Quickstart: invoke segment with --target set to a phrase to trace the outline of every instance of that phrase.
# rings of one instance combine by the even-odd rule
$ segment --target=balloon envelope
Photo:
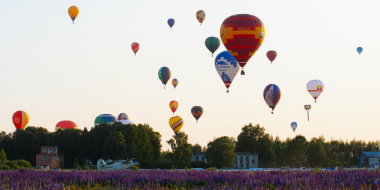
[[[323,91],[324,89],[324,85],[322,81],[318,80],[312,80],[307,83],[307,89],[310,94],[315,100],[315,103],[317,99]]]
[[[174,25],[175,24],[175,20],[171,18],[169,20],[168,18],[168,22],[167,20],[169,26],[170,26],[171,29]]]
[[[203,10],[199,10],[198,12],[197,10],[196,16],[197,20],[202,24],[205,19],[206,16],[204,11]]]
[[[178,116],[173,116],[175,117],[171,117],[169,121],[169,124],[173,131],[177,132],[178,131],[183,127],[184,122],[182,118]]]
[[[133,125],[134,123],[132,121],[128,120],[119,120],[119,122],[120,122],[124,125],[128,125],[129,124]]]
[[[14,124],[16,129],[23,130],[25,129],[27,125],[29,120],[29,116],[28,115],[25,111],[20,110],[18,111],[17,111],[13,114],[12,119],[12,120]]]
[[[274,61],[277,55],[276,51],[270,50],[272,51],[268,51],[267,54],[268,59],[272,62]]]
[[[311,109],[311,105],[305,105],[304,107],[306,111],[310,110]]]
[[[357,51],[359,54],[360,55],[362,53],[363,49],[362,47],[358,47],[357,50]]]
[[[294,133],[297,127],[298,126],[296,122],[292,122],[291,125],[292,131],[293,129]]]
[[[217,57],[215,59],[215,66],[216,70],[224,83],[227,89],[227,93],[232,82],[236,76],[240,68],[237,61],[236,60],[228,51],[224,51],[224,52],[219,53]]]
[[[167,67],[161,67],[158,73],[159,78],[164,85],[166,86],[167,83],[171,76],[171,73],[169,68]]]
[[[175,89],[178,84],[178,81],[175,77],[172,81],[172,84]]]
[[[199,118],[202,116],[203,112],[203,108],[200,106],[194,106],[191,110],[191,112],[194,117],[197,121],[198,123]]]
[[[173,113],[173,115],[175,111],[176,111],[178,107],[178,102],[174,100],[170,102],[169,105],[169,106]]]
[[[117,122],[116,116],[115,118],[113,115],[109,114],[102,114],[98,116],[97,116],[94,122],[94,126],[98,125],[102,123],[112,124],[116,122]]]
[[[244,67],[251,57],[254,55],[261,45],[264,39],[265,35],[265,29],[263,24],[261,20],[255,16],[247,14],[236,14],[238,15],[233,15],[224,20],[221,26],[220,31],[221,40],[226,48],[236,59],[239,63],[240,67]],[[243,68],[242,69],[242,76],[244,73]]]
[[[78,129],[77,124],[75,122],[67,120],[63,120],[65,121],[61,121],[56,124],[55,131],[58,131],[60,128],[61,130],[68,129]]]
[[[125,113],[120,113],[117,118],[117,120],[129,120],[129,118],[127,114]]]
[[[272,107],[272,115],[274,109],[280,100],[281,96],[281,92],[278,86],[274,84],[268,84],[264,90],[264,94],[263,92],[264,99],[267,104],[271,109]]]
[[[75,20],[79,13],[79,8],[75,6],[71,6],[70,8],[69,6],[68,13],[71,18],[73,22],[74,25],[74,20]]]
[[[209,37],[205,40],[205,44],[207,48],[212,54],[212,56],[214,52],[219,48],[220,44],[220,40],[218,38],[214,37]]]
[[[133,42],[135,43],[132,43],[131,47],[133,51],[135,54],[135,56],[138,51],[139,49],[139,44],[137,42]]]

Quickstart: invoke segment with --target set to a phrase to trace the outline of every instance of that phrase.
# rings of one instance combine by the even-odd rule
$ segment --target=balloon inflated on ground
[[[170,102],[169,105],[170,108],[173,113],[173,116],[178,107],[178,102],[174,100]]]
[[[74,20],[75,20],[79,13],[79,8],[75,6],[71,6],[70,8],[69,6],[68,13],[71,18],[73,22],[74,25]]]
[[[26,127],[29,121],[29,117],[27,113],[25,111],[19,110],[20,111],[16,111],[13,115],[12,118],[13,124],[14,124],[16,129],[20,130],[24,130]]]
[[[197,10],[196,17],[199,22],[200,22],[200,26],[202,24],[205,19],[206,15],[204,11],[203,10],[199,10],[198,12]]]
[[[139,43],[135,42],[131,44],[131,47],[136,57],[136,55],[137,51],[138,53],[139,47]]]
[[[75,122],[68,120],[63,120],[65,121],[61,121],[56,124],[55,131],[69,129],[78,129],[77,124]]]
[[[183,126],[184,122],[182,118],[178,116],[174,116],[169,119],[169,124],[173,131],[178,132]]]
[[[120,122],[124,125],[128,125],[129,124],[133,125],[135,123],[129,120],[120,120],[117,122]]]
[[[202,116],[203,112],[203,108],[200,106],[194,106],[191,110],[192,115],[193,115],[197,122],[198,123],[199,118]]]
[[[237,74],[240,68],[239,64],[238,63],[234,57],[227,51],[225,51],[220,53],[219,53],[217,57],[215,59],[215,66],[216,70],[221,78],[227,89],[227,93],[229,92],[229,88]]]
[[[224,20],[221,26],[220,31],[220,36],[223,43],[226,48],[237,61],[242,68],[241,75],[245,75],[244,67],[252,56],[254,55],[261,45],[264,39],[265,35],[265,29],[263,24],[261,20],[255,16],[247,14],[236,14],[238,15],[233,15]]]
[[[164,90],[165,88],[167,83],[171,76],[171,72],[169,68],[167,67],[161,67],[159,70],[158,75],[160,80],[164,85]]]
[[[205,40],[205,44],[208,50],[212,53],[212,57],[213,57],[213,53],[219,48],[220,44],[220,40],[216,37],[209,37]]]
[[[281,92],[278,86],[274,84],[268,84],[264,90],[263,96],[265,101],[267,104],[272,110],[272,115],[273,113],[273,111],[280,100],[281,96]]]
[[[314,98],[315,102],[318,102],[316,101],[317,99],[323,91],[324,89],[324,85],[322,81],[318,80],[312,80],[307,83],[307,89],[311,96]]]
[[[125,113],[120,113],[117,118],[117,120],[129,120],[129,116]]]
[[[307,112],[308,120],[309,122],[309,110],[311,109],[311,105],[305,105],[304,108]]]
[[[292,122],[291,125],[291,127],[293,131],[294,133],[295,131],[296,130],[298,125],[297,124],[296,122]]]
[[[116,117],[111,114],[102,114],[98,116],[97,116],[94,122],[94,126],[98,125],[102,123],[112,124],[116,122],[117,122],[117,121]]]

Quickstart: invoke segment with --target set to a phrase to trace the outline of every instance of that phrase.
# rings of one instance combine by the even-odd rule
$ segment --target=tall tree
[[[71,169],[76,158],[78,161],[78,146],[82,146],[79,143],[80,136],[81,134],[81,130],[77,129],[66,129],[64,130],[59,130],[53,133],[50,145],[53,146],[57,146],[58,148],[58,154],[64,154],[64,166]]]
[[[193,153],[202,152],[202,149],[201,144],[200,146],[197,142],[194,146],[193,144],[192,147]]]
[[[224,136],[213,140],[209,142],[207,146],[206,158],[208,163],[215,166],[220,169],[224,167],[233,167],[235,159],[236,159],[236,155],[234,151],[234,144],[233,139],[230,138],[226,136]]]
[[[12,149],[13,154],[13,158],[10,159],[23,159],[30,162],[31,164],[35,166],[36,162],[36,154],[40,154],[40,141],[37,135],[28,131],[22,130],[16,130],[13,134],[13,151]]]
[[[6,156],[6,152],[5,154],[4,149],[1,149],[0,156],[0,163],[5,163],[7,159]]]
[[[323,145],[322,146],[322,142],[315,138],[312,138],[307,149],[306,153],[308,160],[309,163],[311,167],[321,166],[321,164],[326,156],[326,151]]]
[[[172,151],[168,154],[168,156],[175,165],[180,168],[186,167],[190,167],[191,158],[192,154],[192,150],[191,145],[188,141],[188,135],[183,132],[179,131],[178,132],[174,132],[174,134],[171,139],[166,142],[170,145]]]
[[[289,156],[294,157],[295,159],[293,164],[294,164],[297,166],[301,166],[306,164],[306,158],[307,160],[306,152],[308,144],[308,143],[305,137],[300,135],[297,135],[296,137],[292,139],[292,140],[289,144]]]
[[[127,155],[126,148],[126,140],[124,139],[124,135],[119,131],[112,131],[105,140],[104,142],[103,151],[103,159],[107,159],[120,160],[126,159]]]

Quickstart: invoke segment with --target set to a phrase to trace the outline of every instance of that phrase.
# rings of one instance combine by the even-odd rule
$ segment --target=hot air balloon
[[[173,26],[174,26],[175,22],[175,20],[171,18],[169,20],[168,18],[168,22],[167,20],[169,27],[170,25],[171,30]]]
[[[133,125],[135,123],[129,120],[119,120],[119,122],[120,122],[124,125],[128,125],[129,124]]]
[[[94,122],[94,126],[98,125],[102,123],[112,124],[116,122],[117,122],[117,120],[113,115],[109,114],[102,114],[98,116],[97,116]]]
[[[277,55],[276,51],[270,50],[272,51],[268,51],[267,54],[268,59],[272,62],[271,63],[274,61]]]
[[[197,124],[199,119],[202,115],[203,113],[203,108],[200,106],[194,106],[191,110],[191,112],[194,117],[197,121]]]
[[[184,123],[183,119],[180,117],[178,116],[174,116],[170,118],[169,123],[169,124],[173,131],[178,132],[182,127]]]
[[[305,105],[304,107],[307,112],[308,120],[309,122],[309,110],[311,109],[311,105]]]
[[[229,92],[229,88],[232,82],[236,76],[240,68],[236,60],[228,51],[224,51],[224,52],[219,53],[215,59],[215,66],[216,70],[222,79],[227,89],[227,93]]]
[[[135,43],[132,43],[131,47],[133,51],[135,54],[136,57],[136,53],[137,53],[139,49],[139,44],[137,42],[133,42]]]
[[[170,102],[169,105],[169,106],[172,111],[174,116],[174,112],[177,110],[178,106],[178,102],[174,100]]]
[[[360,55],[362,53],[363,49],[362,47],[358,47],[357,50],[357,51],[359,54]]]
[[[117,118],[117,120],[120,120],[118,121],[123,120],[129,120],[129,118],[127,114],[125,113],[120,113]]]
[[[67,120],[63,120],[65,121],[61,121],[56,124],[55,131],[69,129],[78,129],[77,124],[75,122]]]
[[[71,6],[70,8],[69,6],[68,13],[71,18],[73,22],[74,25],[74,20],[75,20],[79,13],[79,8],[75,6]]]
[[[291,127],[293,131],[294,133],[297,127],[297,123],[296,122],[292,122],[291,125]]]
[[[244,67],[249,60],[255,53],[259,48],[264,40],[265,34],[265,29],[263,24],[261,20],[255,16],[247,14],[236,14],[238,15],[233,15],[224,20],[221,26],[220,31],[221,40],[226,48],[235,58],[239,63],[242,68],[241,75],[245,75]]]
[[[196,16],[197,20],[201,23],[200,26],[202,24],[205,19],[206,16],[204,11],[203,10],[199,10],[198,12],[197,10]]]
[[[268,84],[264,90],[264,94],[263,92],[264,99],[269,107],[272,108],[272,113],[273,115],[273,111],[280,100],[281,96],[281,92],[278,86],[274,84]]]
[[[169,68],[167,67],[161,67],[158,73],[159,78],[164,85],[164,90],[165,88],[165,87],[167,83],[171,76],[171,73]]]
[[[21,110],[17,111],[13,114],[12,119],[13,122],[16,128],[16,129],[20,130],[24,130],[26,127],[29,121],[29,117],[27,113],[24,111]]]
[[[175,77],[172,81],[172,84],[174,88],[175,89],[178,84],[178,81]]]
[[[315,100],[316,103],[318,101],[316,101],[317,99],[323,91],[324,89],[324,85],[322,81],[318,80],[312,80],[307,83],[307,89],[310,94]]]
[[[213,53],[219,48],[220,44],[220,40],[216,37],[209,37],[205,40],[205,44],[208,50],[212,53],[212,57],[213,57]]]

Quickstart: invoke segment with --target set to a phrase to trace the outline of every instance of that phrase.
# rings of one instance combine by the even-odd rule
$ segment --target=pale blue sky
[[[300,134],[309,139],[323,134],[327,139],[350,139],[377,140],[380,121],[377,98],[380,91],[377,85],[380,78],[378,59],[380,24],[379,1],[323,0],[319,1],[289,0],[256,1],[250,0],[137,1],[113,0],[108,1],[90,0],[68,0],[64,1],[34,0],[4,1],[0,2],[0,82],[1,90],[0,129],[10,133],[15,130],[11,118],[16,110],[25,110],[30,116],[29,126],[42,126],[53,132],[57,122],[64,120],[73,120],[81,129],[92,126],[96,115],[107,113],[117,116],[121,112],[126,112],[134,123],[147,123],[162,134],[163,150],[170,147],[165,143],[174,134],[167,121],[173,116],[168,104],[172,99],[180,102],[176,114],[184,119],[184,130],[189,136],[190,142],[205,145],[216,136],[237,136],[244,125],[251,123],[264,126],[267,132],[283,139]],[[205,39],[210,36],[220,37],[219,28],[224,19],[231,15],[244,13],[251,14],[260,18],[265,25],[266,35],[263,44],[245,67],[246,75],[236,77],[228,93],[214,66],[214,59],[204,45]],[[282,97],[273,114],[263,99],[263,91],[266,85],[276,83],[282,91]],[[173,77],[180,81],[176,91],[170,84],[165,91],[157,75],[161,66],[170,67]],[[316,104],[306,89],[307,81],[317,79],[324,81],[325,89]],[[202,106],[205,112],[197,124],[190,112],[191,107],[196,105]],[[78,6],[80,13],[73,26],[67,10],[72,5]],[[206,11],[206,18],[201,27],[194,14],[199,10]],[[272,66],[266,56],[267,50],[276,50],[278,55]],[[134,42],[140,43],[140,50],[135,57],[130,46]],[[304,108],[305,104],[312,104],[309,123]],[[174,18],[176,22],[172,31],[167,24],[168,18]],[[289,125],[294,120],[299,124],[295,134]],[[355,50],[360,45],[364,50],[360,57]],[[226,50],[222,44],[215,55]]]

